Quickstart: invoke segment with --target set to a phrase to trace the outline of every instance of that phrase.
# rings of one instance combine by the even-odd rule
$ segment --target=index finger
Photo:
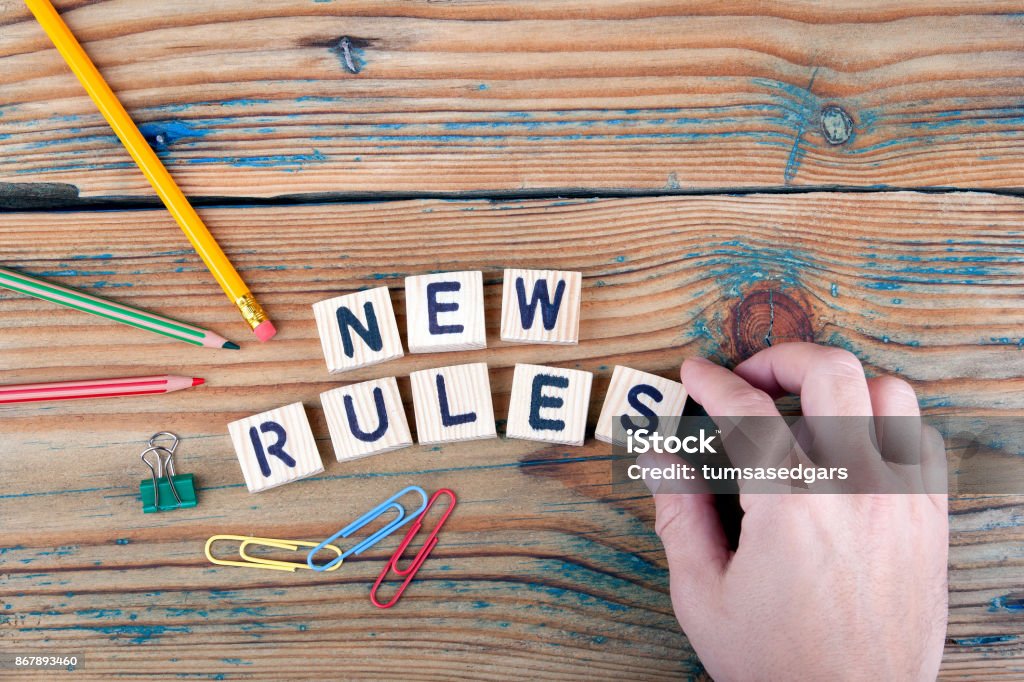
[[[801,412],[807,417],[830,416],[873,416],[872,402],[863,368],[856,356],[843,349],[802,342],[791,342],[764,349],[737,366],[733,372],[769,394],[793,393],[801,396]]]

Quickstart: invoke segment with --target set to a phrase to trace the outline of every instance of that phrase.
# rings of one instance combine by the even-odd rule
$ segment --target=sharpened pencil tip
[[[239,350],[240,346],[237,344],[230,341],[226,341],[223,345],[222,348],[226,349]]]
[[[202,385],[206,382],[203,378],[193,378],[192,381],[192,385],[193,387],[197,386]]]

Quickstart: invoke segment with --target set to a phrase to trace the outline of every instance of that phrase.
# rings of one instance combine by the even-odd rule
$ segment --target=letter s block
[[[579,329],[582,277],[581,272],[540,270],[506,269],[504,273],[501,324],[501,339],[507,342],[573,345],[579,342]]]
[[[516,364],[514,373],[506,431],[507,437],[572,445],[582,445],[585,438],[586,422],[593,374],[585,371],[523,364]]]
[[[329,373],[335,373],[375,364],[402,357],[404,353],[388,288],[380,287],[322,301],[312,305]]]
[[[390,377],[353,384],[335,389],[320,394],[335,454],[338,461],[345,461],[387,452],[411,446],[412,440],[396,379]]]
[[[481,349],[486,348],[482,271],[464,271],[407,277],[405,281],[408,343],[410,353],[421,353]]]
[[[678,416],[682,415],[688,393],[681,383],[655,375],[622,366],[615,366],[595,432],[595,437],[603,442],[613,443],[616,419],[620,420],[621,435],[628,429],[645,428],[651,430],[657,429],[659,417]]]
[[[410,374],[418,439],[421,444],[452,442],[493,438],[497,438],[487,365],[483,363],[466,364],[418,371]]]
[[[249,492],[258,492],[323,472],[323,465],[303,404],[299,402],[242,419],[228,424],[228,428]]]

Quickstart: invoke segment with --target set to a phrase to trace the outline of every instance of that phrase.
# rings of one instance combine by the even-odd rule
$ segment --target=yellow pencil
[[[235,304],[260,341],[267,341],[277,332],[268,317],[197,214],[74,36],[63,21],[49,0],[25,0],[27,5],[120,140],[162,200],[212,274],[228,296]]]

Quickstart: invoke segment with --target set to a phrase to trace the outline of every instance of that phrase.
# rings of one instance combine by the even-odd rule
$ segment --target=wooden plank
[[[1020,0],[919,0],[864,0],[848,3],[779,0],[751,5],[740,0],[636,3],[632,0],[558,0],[540,3],[487,0],[466,3],[390,0],[319,2],[223,0],[214,8],[200,0],[176,1],[174,11],[144,0],[88,3],[64,1],[57,5],[184,188],[191,196],[267,196],[312,192],[416,192],[617,190],[680,191],[709,188],[845,185],[1021,187],[1024,124],[1018,96],[1024,84]],[[21,2],[0,3],[0,86],[0,182],[20,184],[0,190],[7,204],[103,196],[152,196],[152,192]]]
[[[200,324],[245,343],[241,352],[195,349],[129,330],[134,345],[108,349],[108,323],[0,291],[0,378],[10,382],[192,369],[209,383],[191,391],[138,401],[116,400],[0,408],[3,475],[0,479],[0,645],[7,649],[59,648],[87,655],[89,677],[129,668],[144,675],[193,674],[279,679],[283,670],[435,680],[472,665],[474,675],[498,680],[525,673],[536,679],[658,679],[699,674],[700,666],[671,615],[663,553],[652,531],[652,504],[643,489],[612,485],[608,446],[590,437],[616,363],[673,379],[682,358],[699,354],[731,362],[771,343],[806,337],[851,349],[873,373],[896,372],[913,382],[929,415],[967,409],[987,414],[1024,412],[1022,199],[981,194],[810,194],[516,202],[415,201],[364,204],[208,209],[202,213],[278,324],[280,339],[257,345],[162,210],[6,214],[0,225],[0,262]],[[319,394],[338,385],[453,363],[488,362],[496,415],[506,415],[513,365],[519,361],[595,372],[585,446],[550,446],[511,439],[410,448],[341,464],[326,456],[325,473],[254,496],[246,492],[225,424],[291,402],[304,402],[321,452],[331,451]],[[324,576],[209,567],[202,555],[203,542],[214,533],[246,533],[318,541],[407,484],[455,489],[460,502],[431,558],[394,613],[379,612],[368,603],[369,586],[397,537]],[[384,284],[392,287],[400,330],[405,328],[402,277],[440,270],[483,270],[489,349],[413,356],[340,375],[327,374],[310,305],[318,300]],[[952,507],[951,618],[945,675],[1012,680],[1024,664],[1018,581],[1024,564],[1024,497],[955,500]],[[511,345],[498,340],[502,270],[507,267],[582,271],[580,346]],[[200,502],[196,509],[143,516],[135,496],[147,472],[137,460],[146,438],[164,428],[182,435],[177,470],[196,474]],[[408,382],[398,380],[407,415],[413,414]]]

